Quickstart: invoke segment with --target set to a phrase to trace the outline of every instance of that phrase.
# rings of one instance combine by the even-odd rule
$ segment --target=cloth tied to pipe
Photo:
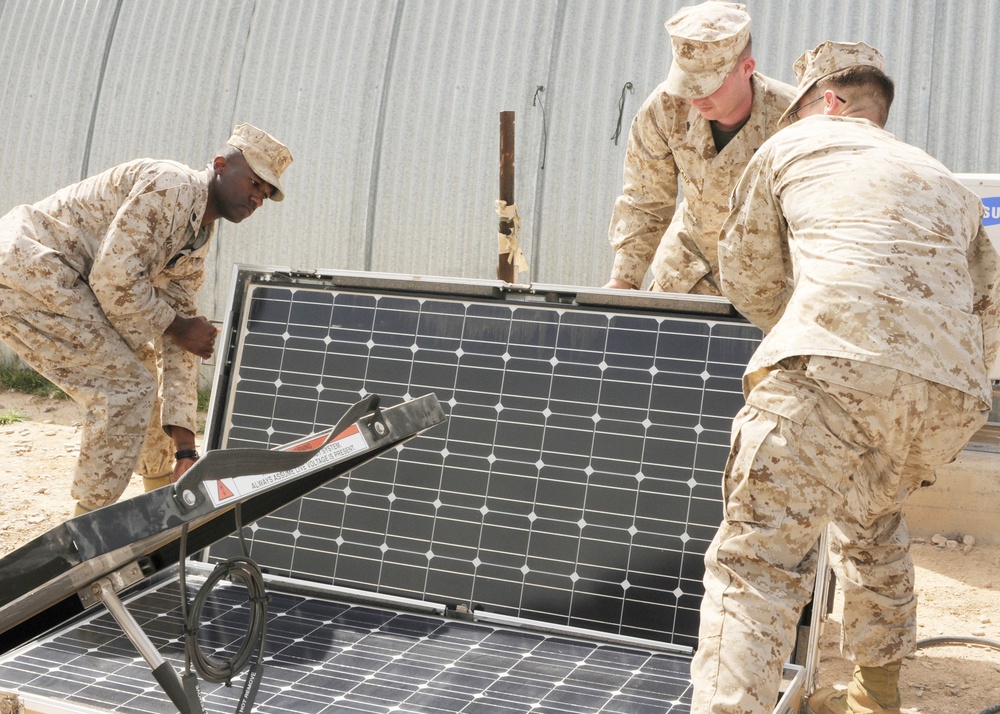
[[[514,265],[518,274],[528,271],[528,264],[519,243],[520,218],[516,207],[516,203],[508,204],[504,201],[498,199],[495,203],[497,213],[501,220],[511,224],[511,235],[506,235],[498,231],[498,253],[502,255],[507,254],[509,263]]]

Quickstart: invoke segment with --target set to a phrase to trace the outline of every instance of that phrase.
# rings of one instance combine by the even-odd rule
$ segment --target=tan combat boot
[[[895,661],[880,667],[855,667],[854,674],[846,692],[830,688],[822,688],[809,697],[808,702],[809,711],[813,714],[900,714],[899,676],[901,668],[901,661]]]

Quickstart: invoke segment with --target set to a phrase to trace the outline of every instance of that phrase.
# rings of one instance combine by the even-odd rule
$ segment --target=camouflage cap
[[[709,96],[719,88],[733,69],[750,36],[750,17],[744,4],[711,0],[702,4],[683,7],[664,24],[670,36],[674,56],[665,83],[667,93],[686,99],[695,99]]]
[[[275,201],[283,201],[284,192],[279,183],[280,176],[293,160],[290,149],[266,132],[250,124],[242,123],[235,126],[232,135],[226,143],[241,150],[248,165],[258,176],[275,189],[270,198]]]
[[[843,42],[825,41],[812,50],[804,52],[794,63],[793,69],[798,82],[797,94],[781,117],[779,123],[784,121],[805,95],[818,81],[834,73],[856,66],[872,66],[884,72],[884,60],[880,51],[862,42]]]

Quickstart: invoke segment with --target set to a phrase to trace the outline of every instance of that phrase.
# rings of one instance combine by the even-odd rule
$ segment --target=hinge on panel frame
[[[468,621],[475,621],[475,607],[470,608],[469,606],[463,603],[452,605],[447,605],[445,615],[447,618]]]
[[[275,277],[292,280],[302,279],[315,280],[320,280],[324,277],[319,271],[313,270],[297,270],[281,271],[276,271],[272,274]]]
[[[124,567],[109,574],[100,580],[77,592],[85,610],[102,603],[102,595],[99,583],[104,579],[109,582],[116,593],[137,582],[145,577],[138,561],[134,561]]]
[[[375,442],[381,441],[382,439],[387,438],[390,434],[388,426],[385,421],[380,407],[377,400],[373,404],[371,417],[367,421],[367,425],[372,435]]]

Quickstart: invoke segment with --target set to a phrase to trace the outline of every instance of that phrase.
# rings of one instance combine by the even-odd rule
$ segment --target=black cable
[[[190,607],[186,597],[185,572],[187,525],[182,528],[180,547],[180,568],[181,612],[185,628],[185,676],[189,677],[192,662],[198,674],[208,682],[231,684],[231,680],[241,672],[256,650],[257,657],[247,676],[237,711],[249,713],[259,685],[261,664],[266,642],[267,616],[267,596],[261,571],[258,565],[249,557],[241,520],[241,508],[238,504],[235,509],[236,529],[244,555],[231,558],[219,563],[198,591]],[[249,606],[247,631],[237,652],[227,659],[219,659],[203,651],[197,639],[203,609],[216,586],[223,578],[241,584],[247,591]]]
[[[990,647],[996,649],[1000,649],[1000,642],[979,637],[957,636],[941,636],[921,640],[916,643],[916,648],[941,645],[960,644],[969,644]]]
[[[547,140],[547,134],[544,105],[542,99],[541,94],[546,88],[542,85],[537,85],[532,102],[532,106],[536,106],[536,101],[542,112],[542,149],[541,154],[540,169],[544,169]]]
[[[225,682],[228,686],[233,678],[241,672],[258,646],[262,645],[266,635],[267,601],[261,571],[255,562],[245,557],[233,557],[219,564],[198,591],[185,622],[185,646],[197,672],[204,680],[214,683]],[[197,638],[201,613],[215,586],[224,578],[242,585],[247,589],[249,604],[249,617],[246,635],[236,653],[227,659],[220,659],[205,652],[199,644]]]
[[[980,637],[960,636],[940,636],[921,640],[916,643],[916,649],[924,647],[943,645],[949,645],[968,644],[988,647],[996,649],[1000,649],[1000,642]],[[1000,714],[1000,703],[978,713],[981,714]]]
[[[634,89],[633,84],[629,81],[624,84],[621,93],[618,110],[618,117],[615,131],[611,139],[614,143],[617,146],[621,133],[626,92],[634,93]]]

